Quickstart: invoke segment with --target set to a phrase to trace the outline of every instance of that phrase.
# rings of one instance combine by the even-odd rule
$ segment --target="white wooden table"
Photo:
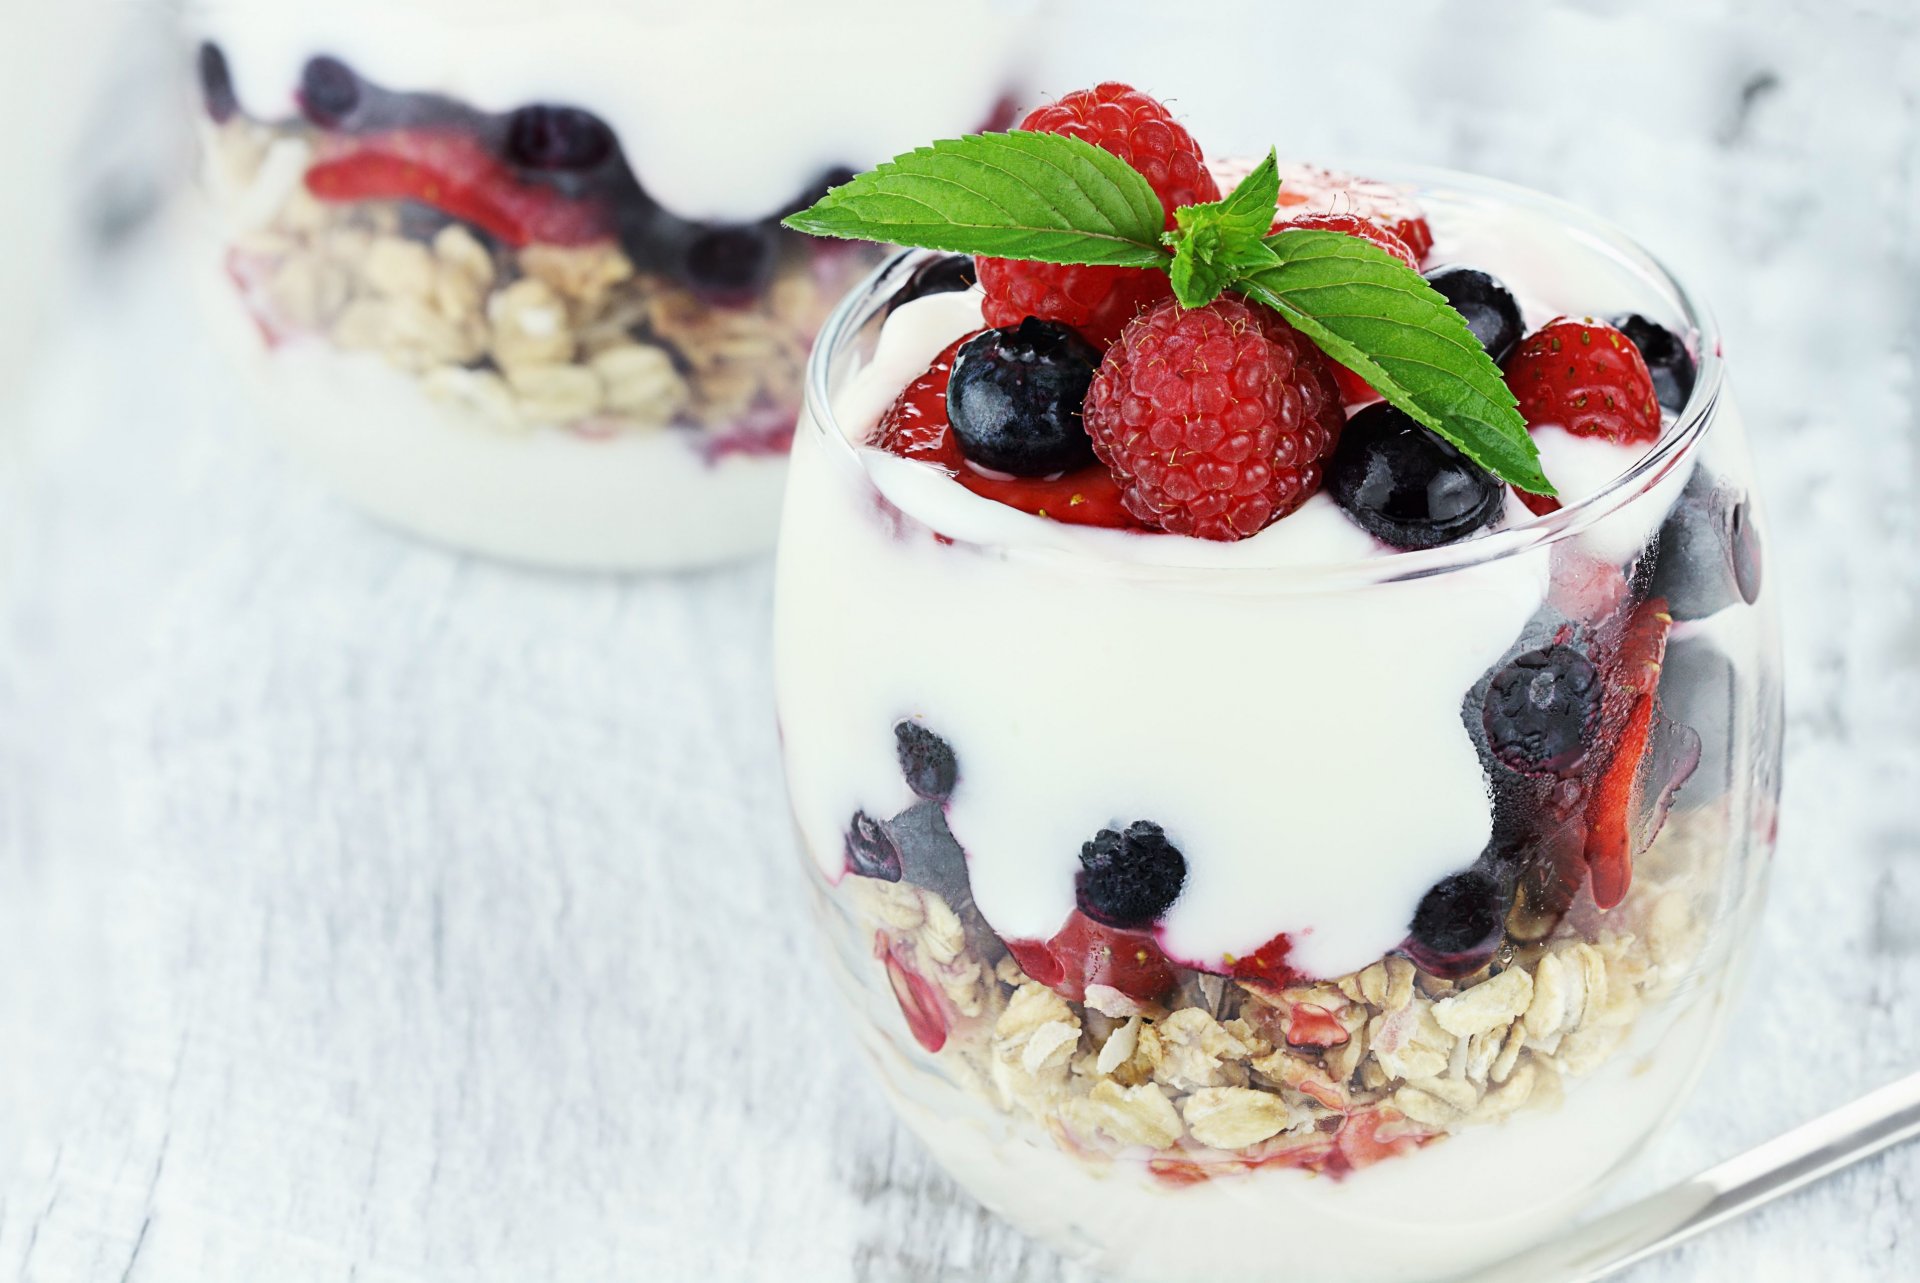
[[[1085,1280],[972,1205],[889,1118],[838,1024],[801,915],[769,706],[767,565],[682,577],[622,580],[538,576],[444,554],[362,522],[277,458],[217,380],[161,230],[116,270],[43,365],[41,385],[0,439],[0,1275],[41,1283],[468,1280]],[[1920,1063],[1920,408],[1912,360],[1920,337],[1920,23],[1905,4],[1729,3],[1681,20],[1636,5],[1409,7],[1376,51],[1354,31],[1277,28],[1255,40],[1272,78],[1207,73],[1192,41],[1056,49],[1050,89],[1114,71],[1179,94],[1196,129],[1231,146],[1439,161],[1527,181],[1607,211],[1688,268],[1720,308],[1773,519],[1771,582],[1787,605],[1790,716],[1782,851],[1754,976],[1708,1087],[1641,1166],[1634,1189],[1677,1178]],[[1920,1149],[1895,1153],[1635,1273],[1634,1281],[1920,1278]]]

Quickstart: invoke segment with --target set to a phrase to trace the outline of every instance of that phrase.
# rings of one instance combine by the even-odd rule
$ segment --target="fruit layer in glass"
[[[1745,448],[1710,317],[1655,260],[1606,224],[1551,199],[1479,179],[1429,171],[1407,178],[1434,240],[1418,262],[1439,283],[1450,265],[1486,272],[1517,296],[1525,332],[1558,315],[1613,317],[1645,352],[1663,404],[1657,444],[1626,446],[1542,426],[1532,433],[1562,506],[1540,517],[1506,493],[1481,529],[1421,551],[1377,539],[1393,515],[1330,486],[1254,537],[1229,543],[1139,530],[1105,493],[875,449],[877,424],[944,349],[983,326],[979,291],[942,290],[957,274],[933,254],[896,258],[842,304],[815,354],[789,488],[776,591],[779,706],[792,803],[833,971],[882,1082],[901,1115],[974,1195],[1034,1234],[1116,1276],[1147,1279],[1433,1280],[1468,1271],[1554,1233],[1662,1126],[1694,1082],[1720,1029],[1772,852],[1780,728],[1778,663]],[[1473,288],[1444,286],[1481,333]],[[1347,404],[1354,441],[1380,414]]]
[[[314,7],[214,0],[191,7],[217,271],[207,273],[214,314],[260,394],[260,414],[349,498],[386,520],[441,542],[538,564],[609,568],[693,566],[751,554],[771,544],[807,350],[830,305],[878,260],[872,248],[814,242],[777,224],[839,177],[918,138],[991,121],[1013,83],[1017,11],[993,5],[967,26],[957,61],[902,59],[894,52],[924,19],[871,0],[846,0],[828,10],[569,1],[342,0]]]

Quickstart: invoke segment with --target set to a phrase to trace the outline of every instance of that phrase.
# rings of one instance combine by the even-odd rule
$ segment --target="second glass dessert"
[[[444,543],[544,565],[595,568],[682,567],[729,560],[770,546],[807,351],[828,309],[879,257],[873,248],[819,242],[779,227],[779,218],[848,173],[920,137],[987,125],[1015,82],[1019,5],[971,9],[952,61],[895,57],[925,18],[870,0],[805,7],[438,0],[344,0],[306,8],[248,0],[204,0],[189,7],[204,108],[206,177],[219,269],[212,304],[266,420],[348,497],[382,518]]]

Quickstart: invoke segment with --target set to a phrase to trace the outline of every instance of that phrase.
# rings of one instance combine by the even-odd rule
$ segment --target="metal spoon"
[[[1610,1276],[1734,1218],[1903,1141],[1920,1136],[1920,1072],[1876,1090],[1680,1184],[1647,1197],[1475,1276],[1477,1283],[1590,1283]]]

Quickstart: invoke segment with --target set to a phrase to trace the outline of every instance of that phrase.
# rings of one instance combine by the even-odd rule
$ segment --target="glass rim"
[[[1688,399],[1657,442],[1630,467],[1580,501],[1457,543],[1426,550],[1402,550],[1360,559],[1323,563],[1234,565],[1122,559],[1097,550],[1010,539],[990,542],[963,538],[960,542],[1001,554],[1133,577],[1163,577],[1217,584],[1253,580],[1263,587],[1341,587],[1425,578],[1509,560],[1562,542],[1596,526],[1660,484],[1690,453],[1715,420],[1725,381],[1720,329],[1711,309],[1659,258],[1611,221],[1564,200],[1517,184],[1435,166],[1381,164],[1360,172],[1426,192],[1459,191],[1462,195],[1493,198],[1551,216],[1560,226],[1582,232],[1665,294],[1695,342],[1696,379]],[[891,254],[835,305],[816,337],[805,371],[803,431],[816,432],[873,486],[857,455],[860,448],[839,427],[832,407],[832,377],[850,337],[873,319],[906,275],[905,269],[939,252],[907,249]]]

